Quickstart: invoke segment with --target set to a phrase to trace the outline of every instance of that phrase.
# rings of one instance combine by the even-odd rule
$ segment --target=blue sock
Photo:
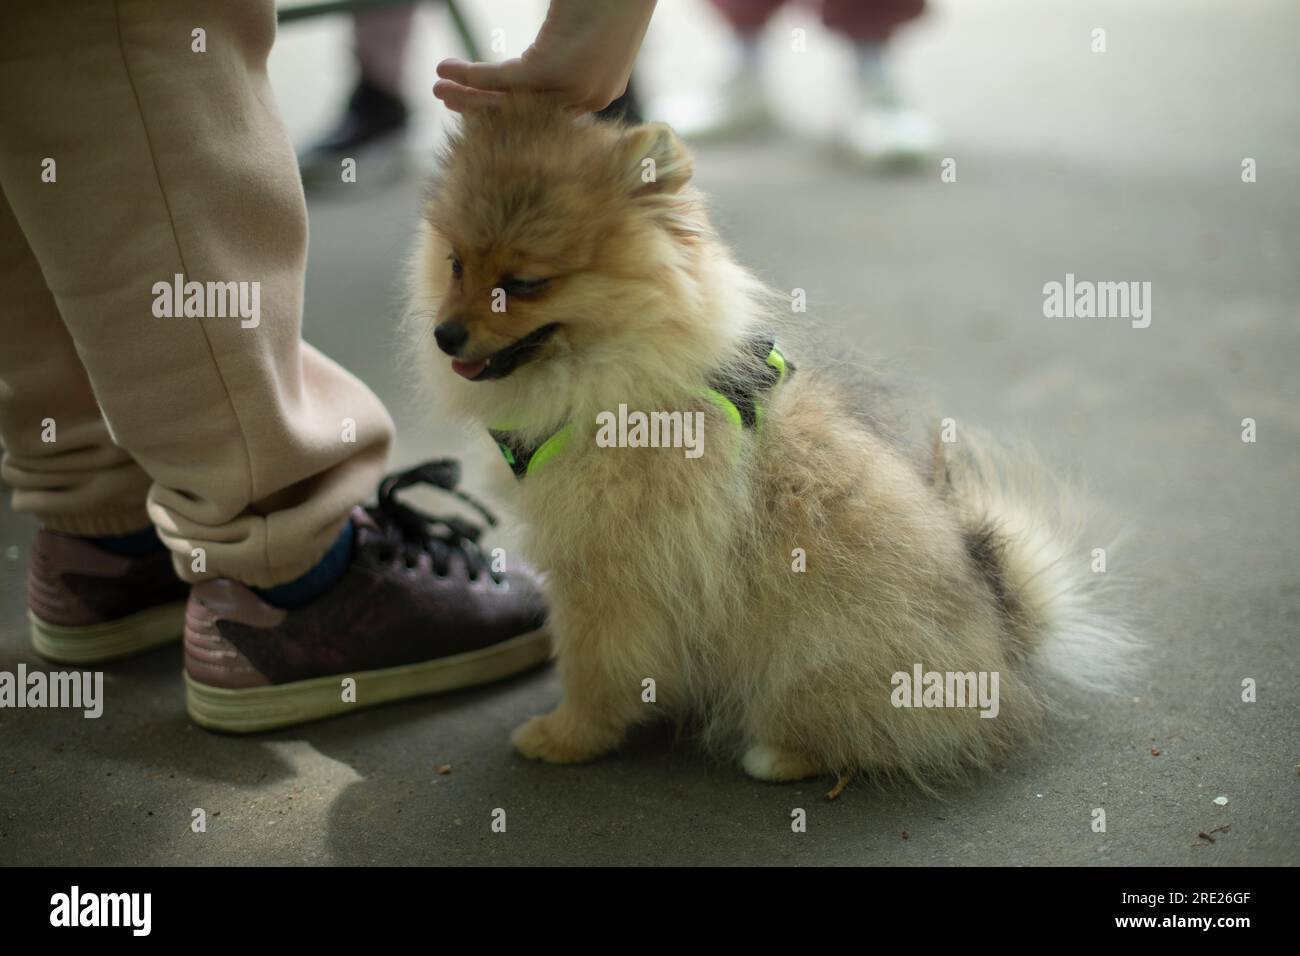
[[[96,537],[82,536],[88,541],[103,549],[115,554],[132,557],[148,555],[165,548],[155,529],[152,525],[143,530],[123,535]]]
[[[297,579],[269,588],[253,590],[266,602],[278,608],[292,610],[305,606],[328,590],[345,572],[351,561],[355,534],[353,524],[349,519],[336,541],[318,563]]]

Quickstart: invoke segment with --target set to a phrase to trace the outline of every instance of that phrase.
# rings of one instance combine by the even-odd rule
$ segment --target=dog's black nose
[[[450,355],[457,355],[468,339],[469,334],[464,325],[453,321],[440,323],[435,329],[435,339],[440,349]]]

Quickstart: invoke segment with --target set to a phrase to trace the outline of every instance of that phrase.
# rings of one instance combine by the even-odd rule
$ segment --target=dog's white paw
[[[785,751],[763,744],[757,744],[747,749],[742,759],[742,767],[748,774],[756,779],[773,782],[798,780],[813,776],[820,772],[820,768],[811,760],[801,755]]]

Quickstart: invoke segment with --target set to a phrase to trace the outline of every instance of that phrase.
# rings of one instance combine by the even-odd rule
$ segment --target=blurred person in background
[[[924,115],[906,106],[886,62],[888,44],[899,27],[923,14],[926,0],[819,0],[821,19],[827,28],[853,42],[856,63],[849,112],[837,123],[836,146],[850,158],[868,165],[904,164],[924,160],[938,147],[940,136],[934,124]],[[710,0],[729,25],[739,45],[739,65],[717,89],[664,99],[654,112],[684,137],[699,141],[740,136],[770,127],[775,120],[764,87],[760,43],[765,27],[787,0]]]
[[[339,183],[340,160],[349,157],[361,162],[364,155],[382,163],[391,160],[393,151],[399,146],[409,126],[410,109],[402,93],[407,55],[414,26],[417,3],[397,3],[357,12],[353,17],[354,54],[357,66],[357,80],[340,116],[328,132],[304,152],[300,160],[304,182],[308,187]],[[599,118],[636,123],[642,119],[630,82],[610,103],[596,111]],[[593,20],[593,27],[599,30],[604,22],[599,16]],[[573,76],[582,76],[576,68]]]
[[[341,115],[327,133],[304,153],[300,160],[304,184],[338,183],[340,161],[347,157],[358,159],[366,153],[387,155],[399,144],[407,129],[410,111],[402,93],[406,56],[415,19],[416,5],[412,3],[385,6],[355,13],[352,22],[357,79]]]

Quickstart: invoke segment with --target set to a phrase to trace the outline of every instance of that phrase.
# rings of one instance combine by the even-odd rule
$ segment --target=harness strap
[[[752,354],[762,360],[761,378],[755,383],[746,369],[734,376],[719,374],[712,377],[702,393],[720,407],[728,419],[739,428],[754,429],[761,424],[763,411],[760,398],[794,373],[795,367],[778,348],[773,337],[769,335],[751,340]],[[532,445],[522,440],[517,432],[507,427],[489,427],[489,432],[517,479],[521,480],[562,451],[572,437],[573,425],[563,427],[538,444]]]

